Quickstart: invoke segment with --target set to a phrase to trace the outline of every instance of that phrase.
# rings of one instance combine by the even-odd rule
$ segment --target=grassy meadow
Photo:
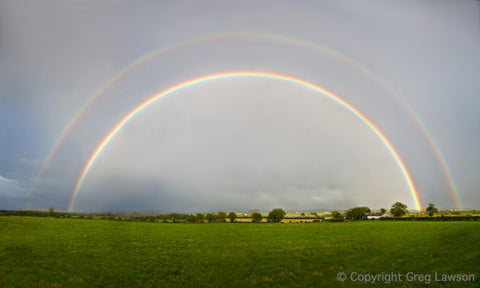
[[[261,223],[255,224],[233,223],[187,224],[132,222],[79,219],[65,219],[9,216],[0,218],[0,287],[351,287],[384,287],[385,283],[367,284],[349,279],[342,282],[337,280],[337,273],[345,272],[347,276],[354,272],[362,274],[400,273],[404,275],[402,281],[391,282],[388,287],[480,287],[480,223],[476,221],[454,222],[409,222],[367,221],[336,223]],[[434,272],[448,274],[475,274],[475,282],[440,282],[433,279]],[[432,274],[431,282],[427,284],[421,281],[406,281],[405,276],[409,271],[418,274]]]

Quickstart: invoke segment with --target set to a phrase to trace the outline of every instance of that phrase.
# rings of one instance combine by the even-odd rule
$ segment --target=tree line
[[[8,210],[0,210],[0,216],[7,216],[11,215],[22,216],[52,217],[61,218],[98,219],[106,220],[127,221],[183,223],[223,223],[228,222],[233,223],[237,222],[237,218],[248,218],[253,223],[262,223],[265,217],[266,222],[278,223],[285,219],[286,213],[282,208],[276,208],[272,210],[264,217],[258,210],[254,210],[246,215],[242,213],[228,212],[206,213],[166,213],[162,214],[152,213],[148,214],[142,213],[114,213],[110,212],[102,213],[79,213],[57,212],[51,207],[46,211]],[[406,218],[409,213],[406,205],[400,202],[395,202],[388,212],[385,208],[380,209],[382,214],[389,213],[388,217],[381,218],[381,220],[410,220],[429,221],[480,220],[480,216],[474,216],[470,214],[480,214],[480,210],[470,210],[468,215],[461,215],[460,211],[453,211],[447,210],[439,211],[432,202],[426,207],[425,212],[428,217],[420,215],[411,214]],[[310,222],[322,222],[320,221],[337,222],[363,220],[367,219],[367,215],[372,212],[370,208],[363,206],[351,208],[345,211],[341,211],[335,210],[325,215],[320,216],[315,212],[311,212],[309,216],[302,212],[299,217],[291,217],[287,219],[314,219]],[[436,214],[440,214],[442,217],[432,217]]]

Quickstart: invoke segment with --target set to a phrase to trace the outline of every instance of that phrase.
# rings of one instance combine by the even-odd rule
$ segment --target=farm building
[[[367,219],[377,219],[386,217],[390,217],[391,216],[387,213],[383,213],[379,212],[381,213],[365,213],[366,220]]]

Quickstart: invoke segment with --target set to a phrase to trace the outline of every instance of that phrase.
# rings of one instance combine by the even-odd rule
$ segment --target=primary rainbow
[[[159,56],[182,47],[187,47],[195,44],[217,40],[234,39],[251,39],[263,41],[274,41],[285,44],[298,46],[320,52],[348,65],[358,70],[381,86],[400,104],[424,135],[431,147],[442,169],[454,202],[457,208],[463,208],[458,189],[452,172],[442,151],[430,132],[422,121],[400,95],[379,76],[366,66],[354,59],[340,52],[323,45],[280,35],[249,33],[232,33],[228,34],[217,34],[205,35],[158,48],[143,55],[123,68],[89,97],[86,101],[74,115],[66,124],[47,155],[36,179],[35,184],[36,188],[42,180],[43,176],[50,166],[53,159],[58,150],[74,126],[96,99],[130,72],[141,65]]]
[[[72,194],[68,209],[70,212],[73,210],[76,198],[85,178],[93,164],[105,147],[124,125],[138,113],[159,99],[183,88],[207,81],[229,78],[240,77],[250,77],[274,79],[281,80],[297,84],[309,88],[326,96],[350,111],[367,125],[380,139],[391,153],[400,169],[406,181],[418,211],[422,211],[422,206],[416,189],[411,177],[402,160],[387,138],[384,135],[370,120],[351,105],[332,93],[316,85],[297,78],[285,75],[265,72],[260,72],[244,71],[242,72],[231,72],[208,75],[183,82],[177,85],[171,87],[149,98],[129,112],[126,116],[122,118],[100,143],[90,157],[81,174],[78,179]]]

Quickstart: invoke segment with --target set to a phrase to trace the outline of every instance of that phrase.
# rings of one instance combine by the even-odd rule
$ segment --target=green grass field
[[[343,282],[337,281],[337,273],[345,272],[348,278],[353,271],[361,274],[402,273],[402,281],[391,282],[389,287],[480,287],[480,222],[407,222],[373,221],[341,223],[266,224],[221,223],[203,224],[140,223],[133,222],[10,216],[0,218],[0,287],[221,287],[370,287],[371,285],[349,279]],[[439,282],[434,279],[434,272],[441,274],[475,274],[475,282]],[[409,271],[418,274],[432,274],[431,283],[407,281],[406,275]],[[376,287],[384,287],[385,282],[372,284]]]

